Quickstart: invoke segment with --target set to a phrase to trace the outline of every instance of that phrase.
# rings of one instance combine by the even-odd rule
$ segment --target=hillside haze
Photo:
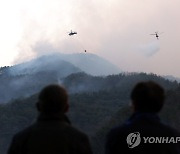
[[[155,74],[137,73],[118,73],[121,71],[118,68],[106,60],[93,54],[52,54],[50,55],[42,56],[33,60],[9,67],[4,67],[0,68],[0,117],[0,153],[3,154],[7,153],[7,150],[13,135],[17,132],[28,126],[35,121],[38,115],[37,109],[35,108],[39,91],[45,86],[52,84],[61,84],[66,88],[69,94],[69,99],[70,109],[68,113],[68,116],[73,125],[85,132],[89,136],[92,146],[94,154],[104,154],[105,137],[107,133],[111,128],[127,119],[131,112],[129,105],[130,99],[130,93],[135,84],[141,81],[147,81],[152,80],[163,86],[167,93],[166,92],[167,97],[164,109],[161,113],[161,118],[177,129],[180,129],[180,117],[179,113],[180,105],[180,84],[176,81],[173,82]]]
[[[22,97],[26,97],[38,92],[40,89],[49,84],[55,83],[59,83],[63,82],[64,78],[74,73],[78,73],[83,72],[92,75],[96,76],[103,75],[116,74],[120,72],[119,68],[112,64],[106,60],[96,55],[92,54],[63,54],[55,53],[50,55],[45,55],[37,58],[30,61],[19,64],[9,67],[2,67],[0,70],[0,81],[1,85],[0,90],[0,103],[4,103],[12,99]]]
[[[69,98],[70,108],[68,115],[73,125],[78,128],[87,133],[90,138],[94,153],[95,154],[103,154],[104,147],[105,141],[105,137],[108,131],[114,126],[124,122],[125,118],[126,120],[131,113],[129,105],[130,99],[130,93],[135,84],[141,81],[147,81],[152,80],[158,83],[164,87],[167,92],[166,95],[166,101],[165,106],[161,114],[162,119],[177,129],[180,129],[180,116],[179,112],[180,106],[180,85],[176,82],[172,82],[154,74],[138,73],[131,73],[127,74],[123,73],[117,75],[101,76],[93,76],[82,72],[78,72],[61,79],[61,84],[67,89],[69,93]],[[36,88],[37,93],[28,97],[19,97],[15,100],[12,100],[8,103],[4,104],[0,104],[0,125],[1,123],[0,132],[0,153],[5,154],[12,137],[15,133],[19,131],[28,126],[35,121],[38,114],[36,108],[35,109],[38,93],[38,88]],[[59,83],[53,78],[56,74],[49,74],[44,72],[39,74],[39,77],[35,76],[31,76],[32,80],[28,87],[24,89],[19,89],[13,93],[17,94],[22,91],[21,95],[24,96],[24,91],[35,91],[35,87],[43,86],[54,79],[54,83]],[[26,85],[27,83],[23,83]]]
[[[70,108],[68,115],[73,125],[86,133],[90,138],[94,154],[104,154],[105,137],[108,131],[113,127],[123,122],[132,113],[129,106],[130,98],[130,94],[132,89],[138,82],[151,80],[156,82],[166,89],[166,101],[164,109],[160,114],[161,118],[178,130],[180,129],[180,116],[179,112],[180,106],[180,84],[176,81],[173,82],[155,74],[137,73],[122,73],[116,74],[119,70],[117,67],[100,57],[93,54],[51,54],[53,55],[43,56],[38,58],[24,63],[9,67],[4,67],[0,68],[0,116],[0,153],[5,154],[7,150],[13,135],[17,132],[28,126],[35,121],[38,114],[37,109],[35,108],[39,91],[45,86],[54,83],[63,85],[67,90],[69,94],[69,100]]]
[[[84,53],[71,54],[53,53],[55,54],[45,55],[40,57],[36,59],[13,66],[10,70],[13,74],[17,75],[18,74],[25,74],[25,73],[29,74],[34,73],[41,71],[47,71],[51,70],[62,72],[63,75],[66,76],[69,74],[79,71],[79,72],[82,71],[88,74],[98,76],[104,75],[117,74],[121,72],[119,68],[108,61],[94,54],[88,54],[90,53],[82,54]],[[68,68],[69,66],[67,65],[71,65],[72,69],[72,70]],[[64,72],[68,72],[65,75]]]

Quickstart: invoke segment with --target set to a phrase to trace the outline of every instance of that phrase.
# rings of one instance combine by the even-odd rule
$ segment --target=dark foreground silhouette
[[[107,136],[106,149],[106,154],[180,154],[180,134],[176,130],[165,124],[161,122],[158,116],[158,112],[162,109],[164,102],[164,89],[159,85],[154,82],[149,81],[147,82],[142,82],[137,84],[134,88],[131,94],[132,105],[133,111],[133,115],[122,125],[118,126],[114,128],[109,132]]]
[[[14,136],[11,144],[8,151],[8,154],[90,154],[92,153],[88,138],[85,134],[73,127],[65,114],[68,110],[69,107],[68,102],[68,97],[67,93],[65,89],[58,85],[51,85],[46,87],[41,91],[39,95],[39,99],[37,103],[37,108],[40,114],[36,122],[29,127],[22,131],[18,133]]]

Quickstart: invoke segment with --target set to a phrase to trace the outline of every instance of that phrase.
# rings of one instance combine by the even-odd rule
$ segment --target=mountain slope
[[[119,68],[108,61],[94,54],[85,53],[87,54],[78,53],[80,54],[58,54],[52,55],[52,57],[55,56],[60,58],[71,63],[75,66],[79,68],[84,72],[91,75],[99,76],[104,75],[117,74],[121,72]]]
[[[43,56],[36,59],[26,62],[13,66],[9,68],[9,74],[15,76],[15,75],[30,74],[34,74],[40,72],[56,72],[60,77],[64,77],[72,73],[80,72],[83,70],[81,70],[77,67],[70,63],[61,59],[58,57],[47,56]]]
[[[164,109],[161,113],[160,116],[175,128],[180,130],[180,112],[179,114],[180,106],[180,85],[176,82],[171,82],[160,77],[156,75],[143,73],[137,74],[131,74],[127,75],[123,74],[116,75],[112,75],[105,77],[96,77],[88,75],[84,73],[79,73],[75,74],[72,74],[64,79],[62,83],[71,93],[69,94],[70,98],[69,97],[70,109],[68,115],[73,125],[78,128],[87,133],[91,140],[93,150],[95,154],[103,154],[104,147],[105,137],[108,131],[113,127],[123,122],[131,113],[129,106],[129,96],[131,91],[133,87],[137,82],[142,81],[152,80],[159,83],[161,85],[166,89],[167,93],[166,92],[167,97]],[[37,111],[35,107],[35,103],[37,100],[37,94],[24,99],[19,98],[6,104],[0,104],[0,121],[1,125],[0,130],[0,153],[4,154],[10,142],[12,136],[18,131],[28,126],[35,121],[37,115]],[[44,77],[49,77],[52,75],[48,76],[44,75]],[[73,93],[72,88],[74,91]]]
[[[82,71],[88,74],[93,75],[105,75],[116,74],[120,73],[120,69],[116,66],[112,64],[108,61],[94,54],[66,54],[54,53],[54,54],[42,56],[33,60],[19,64],[14,66],[9,69],[11,74],[13,75],[24,74],[30,74],[35,73],[41,71],[48,71],[50,70],[57,71],[65,76],[67,76],[67,74],[70,74],[78,71]],[[61,66],[61,69],[58,68]],[[68,68],[73,67],[70,69]]]
[[[62,60],[41,57],[41,58],[36,59],[25,63],[20,64],[10,67],[5,67],[0,69],[0,84],[1,82],[0,91],[0,104],[19,97],[26,97],[38,92],[41,89],[48,84],[57,83],[63,78],[73,73],[82,72],[81,70],[70,63]]]
[[[26,97],[38,92],[41,88],[49,84],[62,82],[63,78],[72,74],[72,73],[85,72],[92,75],[103,75],[115,73],[119,72],[118,68],[113,65],[107,61],[93,54],[59,54],[55,54],[47,55],[34,59],[30,61],[15,65],[16,66],[6,67],[0,68],[0,81],[1,85],[0,90],[0,103],[4,103],[12,99],[20,97]]]

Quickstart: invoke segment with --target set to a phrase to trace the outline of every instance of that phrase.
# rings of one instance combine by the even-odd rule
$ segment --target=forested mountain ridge
[[[9,67],[0,67],[0,84],[1,82],[0,91],[0,104],[5,103],[11,99],[15,99],[19,97],[26,97],[36,93],[43,87],[51,83],[59,83],[63,82],[64,78],[73,73],[84,72],[91,75],[104,75],[118,73],[120,72],[118,68],[106,60],[96,55],[92,54],[60,54],[54,53],[54,54],[42,56],[27,62],[22,63]]]
[[[122,73],[117,75],[101,76],[94,76],[81,72],[71,74],[63,78],[59,81],[54,79],[53,83],[59,83],[63,85],[68,91],[70,96],[70,111],[68,114],[73,125],[77,127],[88,134],[91,140],[91,142],[95,154],[99,154],[103,153],[105,137],[110,128],[114,126],[123,122],[131,113],[129,105],[130,101],[129,96],[131,91],[133,87],[137,82],[142,81],[152,80],[157,82],[165,88],[167,97],[165,107],[160,115],[165,122],[171,124],[176,128],[180,130],[180,112],[179,114],[180,106],[180,85],[176,82],[172,82],[154,74],[138,73]],[[23,97],[23,96],[9,102],[9,103],[0,105],[0,125],[1,123],[0,132],[0,153],[4,154],[10,142],[11,138],[13,134],[34,122],[37,116],[35,105],[37,98],[38,93],[28,97]],[[43,74],[44,82],[52,79],[54,75]]]
[[[0,74],[5,73],[5,72],[10,74],[13,75],[30,74],[43,71],[55,71],[59,72],[61,69],[61,73],[65,76],[62,71],[70,72],[67,74],[72,74],[74,69],[78,69],[78,71],[81,71],[91,75],[98,76],[113,74],[117,74],[121,72],[121,70],[116,66],[107,60],[97,55],[88,53],[84,54],[80,53],[72,54],[52,53],[54,54],[44,55],[39,57],[35,59],[25,62],[9,67],[4,67],[0,68]],[[74,67],[71,71],[70,65]]]

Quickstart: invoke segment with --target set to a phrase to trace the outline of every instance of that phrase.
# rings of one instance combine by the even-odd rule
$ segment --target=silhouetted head
[[[164,102],[165,94],[164,95],[164,90],[161,86],[156,83],[152,81],[147,81],[149,82],[141,82],[137,84],[134,88],[131,93],[131,98],[133,106],[135,111],[148,112],[159,112],[163,106]]]
[[[68,95],[65,89],[62,87],[58,85],[50,85],[42,89],[42,90],[39,95],[37,105],[38,111],[42,112],[40,113],[51,114],[64,113],[68,111],[68,106],[69,108],[68,101]]]

